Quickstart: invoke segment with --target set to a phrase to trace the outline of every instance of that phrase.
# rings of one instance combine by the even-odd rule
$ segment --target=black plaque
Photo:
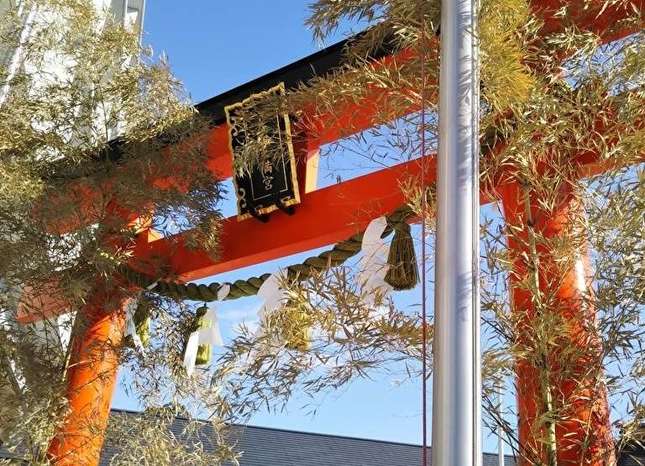
[[[285,91],[284,83],[281,83],[263,92],[252,95],[241,102],[224,107],[229,131],[229,144],[234,158],[242,156],[242,152],[248,149],[247,142],[252,138],[265,138],[266,153],[254,154],[258,163],[251,170],[236,171],[233,178],[236,190],[239,220],[267,214],[280,208],[284,209],[300,202],[296,172],[296,166],[291,134],[290,122],[288,114],[278,114],[267,117],[257,116],[258,120],[249,122],[249,118],[253,119],[253,107],[260,105],[266,99],[276,95],[283,95]],[[239,124],[236,118],[243,111],[246,120],[244,124]],[[262,147],[262,144],[249,144],[250,147]]]

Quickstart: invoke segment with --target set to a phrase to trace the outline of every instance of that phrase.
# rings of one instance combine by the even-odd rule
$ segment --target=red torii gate
[[[320,146],[377,124],[378,107],[387,103],[387,96],[376,93],[359,104],[349,102],[341,103],[333,118],[328,120],[314,108],[308,109],[301,129],[316,127],[315,137],[296,142],[301,199],[296,215],[291,216],[279,211],[272,213],[268,225],[251,220],[240,221],[233,217],[224,221],[221,237],[222,253],[218,261],[211,260],[207,254],[185,247],[180,237],[170,241],[149,230],[142,232],[133,252],[139,263],[164,258],[175,276],[182,280],[194,280],[322,246],[344,239],[363,229],[371,219],[390,212],[406,201],[399,185],[405,178],[420,178],[420,160],[404,163],[320,190],[313,190],[314,173],[308,167]],[[70,410],[61,429],[52,442],[48,454],[58,465],[94,465],[98,462],[116,378],[118,356],[113,348],[117,347],[123,335],[125,297],[99,285],[82,311],[89,322],[74,336],[72,360],[67,377]],[[237,101],[257,89],[261,90],[281,81],[305,80],[316,74],[322,74],[339,63],[342,47],[341,43],[197,106],[201,111],[220,123],[210,130],[207,167],[218,179],[232,176],[232,160],[228,143],[228,127],[221,119],[222,106]],[[603,1],[593,1],[590,7],[584,8],[585,1],[535,0],[530,3],[535,13],[544,19],[543,35],[562,30],[562,20],[554,13],[566,2],[574,15],[568,20],[579,27],[597,33],[604,42],[627,36],[632,30],[610,30],[611,26],[630,13],[620,6],[608,7],[598,17]],[[576,406],[578,419],[589,420],[598,434],[586,449],[579,443],[586,433],[574,422],[558,426],[558,460],[577,463],[612,445],[606,394],[590,388],[587,395],[598,401],[595,410],[582,403]],[[519,443],[538,448],[530,430],[537,413],[535,368],[518,364]],[[561,202],[556,212],[540,212],[538,199],[532,199],[531,209],[535,227],[547,237],[556,237],[567,229],[566,214],[574,208],[569,193],[562,193]],[[497,193],[502,200],[507,223],[526,224],[524,206],[519,203],[517,183],[508,183],[503,186],[490,186],[482,188],[482,202],[493,202],[492,193]],[[568,312],[584,320],[593,319],[593,313],[581,313],[575,270],[568,273],[558,294]],[[579,157],[579,177],[602,173],[606,168],[596,155],[585,153]],[[384,67],[410,60],[413,52],[406,50],[377,58]],[[531,305],[526,294],[516,290],[512,296],[516,306],[530,311]],[[435,161],[432,155],[426,155],[427,183],[435,182]],[[570,382],[559,387],[565,397],[573,390]],[[523,264],[515,263],[518,278],[524,273]],[[576,344],[589,343],[578,332]],[[523,246],[510,241],[510,247],[520,251]],[[80,189],[81,195],[91,199],[92,194]],[[29,321],[34,316],[22,315],[22,321]],[[605,464],[600,460],[594,460],[596,465]],[[641,9],[645,1],[638,2]]]

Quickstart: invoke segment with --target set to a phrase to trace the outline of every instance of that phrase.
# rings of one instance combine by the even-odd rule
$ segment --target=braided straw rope
[[[159,280],[125,266],[119,272],[130,282],[142,288],[149,288],[161,295],[176,299],[208,302],[217,300],[217,295],[220,288],[226,284],[230,285],[230,292],[225,299],[229,300],[256,295],[260,287],[272,274],[267,273],[260,276],[251,277],[245,280],[238,280],[233,283],[222,283],[214,282],[207,285],[203,284],[198,285],[193,283],[184,284],[170,281]],[[347,239],[336,244],[332,249],[325,251],[318,255],[307,258],[303,263],[290,265],[286,268],[288,280],[304,281],[314,274],[342,264],[350,258],[358,254],[362,248],[363,231]],[[402,205],[386,217],[387,225],[382,237],[388,236],[401,224],[414,215],[412,209],[407,205]]]

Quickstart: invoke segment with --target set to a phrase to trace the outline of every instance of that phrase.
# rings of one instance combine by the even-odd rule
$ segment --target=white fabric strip
[[[184,356],[183,364],[186,370],[188,377],[192,375],[195,367],[196,359],[199,343],[199,332],[192,332],[189,337],[187,342],[185,351]]]
[[[270,276],[261,286],[258,291],[257,296],[264,300],[264,301],[258,312],[258,316],[261,322],[263,322],[267,315],[280,308],[286,297],[286,291],[280,288],[286,277],[284,270],[280,270]]]
[[[389,267],[387,261],[390,245],[381,236],[388,225],[385,217],[379,217],[371,221],[364,233],[362,244],[362,256],[359,263],[359,270],[357,274],[357,279],[363,293],[365,303],[374,308],[377,294],[385,296],[391,292],[393,288],[384,280]],[[383,309],[375,310],[378,314],[383,314]]]
[[[283,305],[287,297],[286,290],[281,288],[287,277],[285,269],[280,269],[271,275],[260,287],[256,296],[264,300],[257,313],[259,324],[257,329],[254,333],[254,338],[260,338],[264,334],[266,322],[269,316]],[[275,335],[273,338],[263,341],[263,344],[256,348],[250,355],[252,361],[256,354],[261,354],[273,345],[280,347],[281,343]]]
[[[70,342],[71,338],[71,334],[75,313],[69,313],[65,314],[62,314],[57,317],[57,325],[59,338],[62,349],[65,350],[68,346]]]

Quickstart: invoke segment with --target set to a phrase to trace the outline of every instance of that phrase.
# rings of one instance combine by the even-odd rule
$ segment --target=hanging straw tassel
[[[207,306],[205,304],[196,310],[195,316],[185,342],[183,353],[183,362],[188,376],[191,376],[196,366],[203,366],[209,364],[211,359],[212,346],[223,346],[223,341],[220,331],[216,308]],[[217,293],[217,300],[222,301],[227,297],[230,291],[230,285],[226,284],[221,286]]]
[[[150,341],[150,332],[151,310],[150,304],[146,299],[141,299],[135,311],[133,318],[137,334],[138,334],[144,348],[148,346]]]
[[[210,362],[211,354],[212,349],[210,344],[199,344],[195,361],[195,366],[205,365]],[[204,305],[197,309],[195,318],[196,320],[196,330],[206,329],[212,325],[211,321],[205,318],[208,311],[208,307]]]
[[[390,266],[385,277],[385,281],[392,286],[396,291],[413,289],[419,282],[419,274],[413,240],[409,224],[404,221],[393,225],[394,233],[390,248],[387,262]]]
[[[195,366],[205,365],[210,362],[211,352],[211,344],[200,342],[200,333],[205,331],[213,324],[207,319],[207,315],[209,308],[205,305],[196,309],[196,313],[191,326],[186,334],[183,351],[184,366],[189,376],[192,375]]]
[[[124,338],[124,344],[132,348],[142,351],[150,343],[150,326],[152,310],[152,305],[142,292],[136,301],[136,308],[133,313],[129,307],[126,318],[126,334]],[[146,287],[146,291],[151,291],[157,287],[159,281],[155,281]]]

